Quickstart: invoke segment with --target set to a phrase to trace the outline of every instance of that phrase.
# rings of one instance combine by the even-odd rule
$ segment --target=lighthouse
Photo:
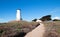
[[[16,14],[16,21],[20,21],[22,19],[21,16],[21,10],[19,9],[17,9]]]

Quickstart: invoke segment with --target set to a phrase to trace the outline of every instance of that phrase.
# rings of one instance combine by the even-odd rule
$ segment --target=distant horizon
[[[21,12],[23,20],[27,20],[28,21],[32,20],[36,18],[38,19],[46,15],[52,15],[52,19],[56,18],[59,19],[60,19],[60,0],[0,0],[0,22],[6,22],[12,20],[16,20],[16,11],[17,9],[21,9]]]

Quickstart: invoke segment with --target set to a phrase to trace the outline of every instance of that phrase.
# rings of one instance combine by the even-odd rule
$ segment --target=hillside
[[[15,21],[15,22],[2,23],[0,23],[0,37],[24,37],[22,36],[27,35],[25,34],[31,31],[39,25],[39,23],[33,22],[22,21],[18,22]],[[51,36],[55,37],[59,37],[60,35],[60,21],[48,22],[46,21],[42,23],[45,25],[46,29],[46,35],[43,36],[47,37],[53,37]]]
[[[52,22],[44,22],[46,28],[46,32],[45,36],[48,37],[60,37],[60,21],[56,21]]]

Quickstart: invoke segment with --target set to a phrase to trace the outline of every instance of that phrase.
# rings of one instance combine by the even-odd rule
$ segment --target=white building
[[[16,13],[16,21],[20,21],[21,17],[21,10],[19,8]]]

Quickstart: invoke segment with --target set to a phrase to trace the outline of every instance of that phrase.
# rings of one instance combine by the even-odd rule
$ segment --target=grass
[[[5,33],[7,36],[8,34],[12,34],[12,33],[9,33],[9,32],[13,32],[13,33],[16,32],[17,35],[17,32],[20,33],[21,31],[27,31],[28,32],[27,30],[31,30],[31,29],[34,29],[32,27],[38,24],[38,23],[35,22],[20,21],[20,22],[17,22],[15,21],[15,22],[2,23],[0,24],[0,33],[3,36]],[[1,30],[1,29],[3,29]],[[27,28],[28,28],[28,29]],[[3,31],[2,31],[3,30]],[[7,32],[8,31],[8,32]],[[1,36],[0,37],[1,37]]]
[[[8,32],[6,31],[13,32],[9,34],[11,34],[16,32],[17,34],[17,32],[20,33],[22,31],[27,31],[28,32],[34,29],[38,23],[34,22],[21,21],[19,22],[14,21],[14,22],[2,23],[0,23],[0,36],[1,37],[1,35],[4,36],[2,35],[6,33],[4,33],[5,31],[8,35]],[[43,22],[46,28],[46,31],[49,32],[53,29],[55,29],[57,32],[58,33],[60,34],[60,21],[49,22],[45,21],[46,22]],[[2,32],[2,30],[3,30],[3,31]]]

